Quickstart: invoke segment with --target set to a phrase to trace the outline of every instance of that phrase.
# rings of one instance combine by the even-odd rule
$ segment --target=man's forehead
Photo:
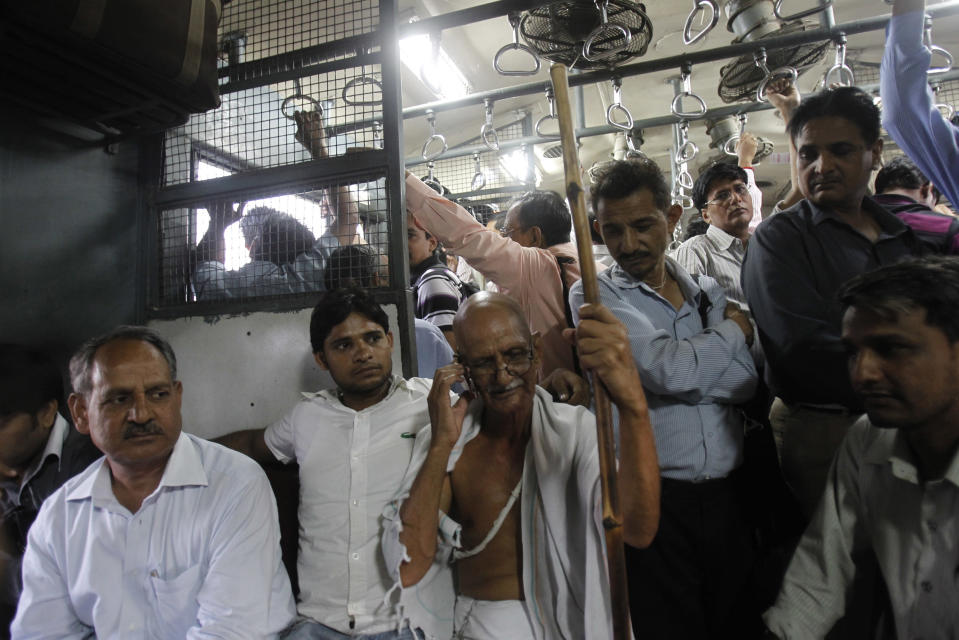
[[[707,192],[710,193],[724,189],[731,188],[739,184],[745,185],[746,184],[741,178],[735,177],[733,178],[722,177],[712,180],[708,186]]]
[[[115,340],[99,347],[92,358],[91,377],[92,384],[112,384],[120,381],[130,374],[148,375],[167,382],[173,382],[169,365],[162,353],[155,347],[147,342],[136,340]]]
[[[849,142],[857,144],[865,144],[860,127],[854,122],[842,116],[829,115],[813,118],[804,124],[799,132],[796,141],[797,146],[803,146],[821,144],[833,144],[837,142]]]
[[[621,198],[611,198],[601,197],[597,200],[596,215],[601,224],[614,219],[621,222],[650,217],[664,217],[664,213],[657,208],[652,192],[647,187],[643,187]]]
[[[504,342],[527,344],[529,340],[529,333],[525,318],[505,305],[495,304],[485,304],[468,308],[457,322],[462,335],[461,348],[464,352],[490,351],[495,349]]]
[[[371,318],[357,312],[353,312],[343,321],[332,328],[326,341],[336,340],[364,335],[370,332],[376,332],[385,333],[382,326]]]

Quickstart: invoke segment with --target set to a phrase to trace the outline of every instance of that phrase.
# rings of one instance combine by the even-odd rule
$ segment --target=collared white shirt
[[[375,634],[396,628],[396,616],[383,599],[392,585],[380,548],[381,514],[399,487],[409,463],[417,431],[430,423],[426,399],[432,383],[431,379],[394,377],[391,390],[382,401],[358,412],[344,405],[334,389],[306,395],[285,417],[266,428],[265,443],[281,462],[298,461],[300,480],[298,579],[300,587],[299,613],[346,634]]]
[[[690,274],[708,275],[717,281],[726,293],[727,300],[735,302],[748,311],[748,304],[740,282],[740,276],[746,248],[741,240],[710,224],[705,234],[695,236],[684,242],[673,252],[672,257]]]
[[[31,531],[23,565],[24,590],[12,629],[12,638],[114,638],[272,638],[294,619],[294,605],[288,577],[281,563],[276,505],[268,482],[260,467],[249,458],[213,443],[181,433],[157,488],[134,515],[114,498],[108,464],[102,459],[64,485],[46,500]]]
[[[865,551],[873,550],[887,587],[898,639],[955,638],[959,633],[959,470],[959,451],[955,454],[943,478],[922,483],[915,458],[900,430],[874,428],[865,416],[850,429],[832,464],[824,496],[792,559],[776,604],[765,614],[766,625],[781,638],[822,638],[846,609],[848,592],[858,571],[854,559]]]

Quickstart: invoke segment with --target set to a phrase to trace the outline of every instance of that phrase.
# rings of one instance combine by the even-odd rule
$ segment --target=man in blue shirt
[[[635,362],[647,396],[662,477],[661,518],[658,533],[648,550],[626,549],[632,617],[637,638],[749,637],[758,622],[758,612],[750,612],[744,597],[754,551],[733,477],[743,460],[743,417],[735,405],[752,399],[758,377],[749,349],[754,334],[749,320],[737,305],[729,304],[719,283],[707,276],[692,277],[665,253],[671,231],[683,209],[670,202],[669,188],[656,164],[646,160],[614,162],[599,175],[591,193],[597,228],[617,264],[598,275],[601,301],[626,325]],[[581,281],[571,287],[570,306],[578,324],[577,311],[584,300]]]

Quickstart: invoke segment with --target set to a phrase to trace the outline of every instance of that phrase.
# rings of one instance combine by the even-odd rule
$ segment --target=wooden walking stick
[[[629,607],[624,555],[622,522],[613,438],[611,405],[606,389],[597,377],[591,375],[596,415],[597,437],[602,495],[602,508],[605,536],[613,621],[613,635],[615,640],[627,640],[630,636]],[[563,155],[567,198],[571,209],[578,250],[585,303],[600,304],[600,298],[586,207],[585,194],[581,184],[580,171],[570,105],[566,67],[561,64],[552,64],[550,71],[557,109]]]

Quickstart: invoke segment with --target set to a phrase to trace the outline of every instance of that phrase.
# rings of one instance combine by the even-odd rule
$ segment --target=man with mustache
[[[683,209],[670,201],[670,190],[659,168],[649,160],[613,162],[600,172],[590,192],[597,227],[617,264],[598,275],[601,300],[627,327],[632,355],[646,394],[659,457],[662,487],[660,529],[648,550],[625,547],[631,604],[636,637],[670,638],[749,637],[749,624],[759,625],[759,614],[746,611],[746,586],[754,555],[751,534],[746,525],[736,473],[743,461],[743,416],[735,405],[752,399],[758,376],[749,348],[753,338],[752,324],[737,304],[728,303],[723,288],[709,276],[691,277],[678,263],[664,254],[673,228]],[[570,293],[570,306],[576,311],[583,300],[582,284],[575,284]]]
[[[294,605],[288,576],[281,562],[276,507],[268,481],[258,465],[237,453],[182,432],[180,412],[182,385],[176,378],[176,358],[168,343],[152,330],[141,327],[122,327],[82,345],[70,362],[73,391],[68,401],[77,430],[89,436],[105,456],[69,481],[45,501],[30,532],[23,564],[23,593],[11,631],[14,639],[62,637],[196,638],[205,637],[275,638],[293,619]]]
[[[879,111],[871,97],[856,87],[827,89],[804,100],[794,111],[787,129],[797,151],[796,169],[804,200],[762,222],[753,235],[743,264],[742,285],[759,333],[766,362],[766,380],[775,398],[769,416],[780,454],[783,474],[808,519],[819,501],[833,454],[847,431],[862,413],[862,405],[850,386],[840,337],[842,309],[835,295],[841,284],[854,276],[925,251],[909,226],[866,195],[872,170],[879,166],[882,148]]]
[[[595,420],[586,408],[554,404],[548,393],[535,385],[543,341],[530,331],[519,303],[504,294],[481,292],[471,297],[458,311],[454,324],[459,350],[458,362],[438,370],[429,396],[430,427],[417,435],[415,452],[395,506],[387,508],[384,547],[388,569],[405,590],[435,578],[437,556],[446,563],[455,560],[457,596],[453,612],[443,594],[424,603],[423,611],[405,610],[417,622],[417,612],[441,618],[455,612],[455,639],[486,640],[497,638],[551,640],[609,639],[613,637],[602,519]],[[629,349],[624,326],[605,308],[589,305],[580,310],[583,319],[574,336],[581,364],[602,382],[619,411],[619,494],[622,501],[623,538],[634,546],[646,546],[655,534],[658,518],[659,471],[645,398]],[[465,381],[473,391],[449,406],[450,386]]]
[[[824,496],[792,559],[777,602],[764,616],[773,638],[824,638],[838,619],[862,600],[862,596],[884,582],[890,608],[881,634],[863,626],[856,637],[955,638],[959,632],[959,587],[957,582],[959,519],[959,315],[959,261],[955,258],[939,257],[905,261],[855,278],[843,287],[839,295],[843,309],[842,338],[852,388],[867,413],[849,430],[829,471]],[[860,578],[877,560],[881,578],[870,583]],[[854,637],[834,632],[831,637]]]

